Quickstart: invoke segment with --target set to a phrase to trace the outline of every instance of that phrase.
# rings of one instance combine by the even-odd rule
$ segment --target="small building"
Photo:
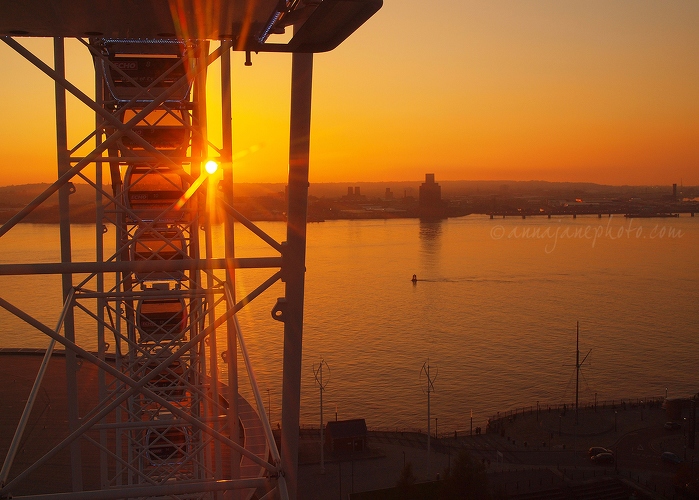
[[[366,450],[366,444],[367,428],[365,419],[353,419],[341,421],[331,421],[326,424],[325,435],[325,442],[327,449],[333,452],[360,452]]]

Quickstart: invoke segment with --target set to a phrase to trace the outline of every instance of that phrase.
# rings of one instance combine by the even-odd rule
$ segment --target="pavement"
[[[50,362],[9,477],[10,481],[47,453],[60,441],[69,434],[67,417],[68,405],[65,395],[66,377],[65,358],[55,357]],[[33,385],[42,357],[32,350],[26,352],[0,355],[0,398],[3,410],[0,414],[0,455],[4,459],[23,411],[25,403]],[[35,471],[12,492],[16,495],[71,491],[70,451],[66,448],[56,454]],[[94,405],[98,402],[96,373],[89,364],[80,366],[78,391],[85,406]],[[83,479],[85,488],[96,488],[99,484],[99,452],[92,447],[82,445],[81,449],[85,473]],[[93,432],[91,437],[99,439]]]

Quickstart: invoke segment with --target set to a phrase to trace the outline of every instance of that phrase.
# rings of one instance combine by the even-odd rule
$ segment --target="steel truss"
[[[57,191],[60,209],[61,261],[54,263],[21,263],[0,265],[0,275],[56,274],[62,277],[64,305],[56,328],[50,328],[16,305],[0,298],[0,306],[46,335],[50,343],[0,475],[0,499],[17,493],[31,476],[61,451],[69,449],[72,484],[71,498],[249,498],[255,493],[295,498],[297,462],[304,263],[312,54],[293,54],[290,172],[287,243],[276,242],[233,208],[230,76],[231,42],[224,41],[212,48],[208,42],[90,39],[79,39],[95,62],[95,100],[65,78],[64,39],[54,38],[54,64],[52,68],[12,37],[1,40],[55,81],[58,163],[58,180],[0,228],[0,238]],[[277,301],[272,317],[284,322],[285,341],[282,413],[284,457],[278,451],[235,313],[282,277],[286,284],[286,297]],[[66,350],[68,427],[49,452],[22,472],[10,469],[56,342]],[[77,180],[92,186],[96,200],[95,262],[72,262],[69,197]],[[222,145],[211,144],[206,134],[206,68],[216,60],[222,64]],[[71,147],[68,143],[67,92],[95,112],[95,129]],[[235,259],[234,220],[250,230],[279,254],[275,257]],[[244,298],[235,297],[235,269],[244,267],[270,268],[270,277]],[[87,409],[78,389],[78,366],[86,361],[98,369],[98,403]],[[215,258],[207,207],[213,202],[224,212],[225,258]],[[256,412],[238,394],[237,351],[241,351],[253,390]],[[85,481],[83,451],[87,445],[100,456],[99,481]],[[218,162],[224,173],[219,188],[203,168],[209,158]],[[75,314],[90,318],[94,330],[76,333]],[[221,356],[228,365],[226,384],[219,381],[218,367]],[[97,342],[97,352],[80,345],[86,335]],[[225,353],[218,352],[217,335],[225,335]],[[261,427],[264,439],[255,441],[251,427]],[[65,498],[67,494],[51,492],[39,498]],[[115,251],[108,253],[107,237],[113,240]]]

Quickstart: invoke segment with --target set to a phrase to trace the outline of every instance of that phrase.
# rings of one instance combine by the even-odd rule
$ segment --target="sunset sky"
[[[586,181],[610,184],[699,184],[699,3],[695,0],[658,1],[640,0],[443,0],[436,2],[384,0],[384,7],[337,50],[315,56],[311,157],[311,182],[419,180],[432,171],[438,180],[507,179],[516,180]],[[290,55],[253,54],[253,67],[244,67],[242,54],[234,54],[234,142],[236,150],[246,154],[236,165],[235,175],[239,182],[285,182],[288,144]],[[56,174],[52,82],[8,47],[0,43],[1,79],[0,159],[4,167],[0,185],[52,181]],[[69,40],[69,77],[90,94],[94,69],[86,49]],[[82,106],[70,106],[73,141],[85,133],[93,118]],[[52,59],[50,41],[21,39],[48,62]],[[208,107],[212,119],[216,118],[214,98]],[[209,81],[217,80],[215,67]]]

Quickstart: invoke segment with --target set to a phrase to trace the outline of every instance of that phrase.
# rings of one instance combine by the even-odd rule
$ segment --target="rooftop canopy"
[[[206,40],[227,39],[234,40],[234,49],[241,50],[279,52],[322,52],[332,50],[359,27],[381,7],[383,0],[0,0],[0,36],[59,37],[97,37],[121,39],[158,39],[169,38]],[[285,27],[295,25],[293,37],[287,42],[273,43],[269,41],[270,35],[284,33]]]

